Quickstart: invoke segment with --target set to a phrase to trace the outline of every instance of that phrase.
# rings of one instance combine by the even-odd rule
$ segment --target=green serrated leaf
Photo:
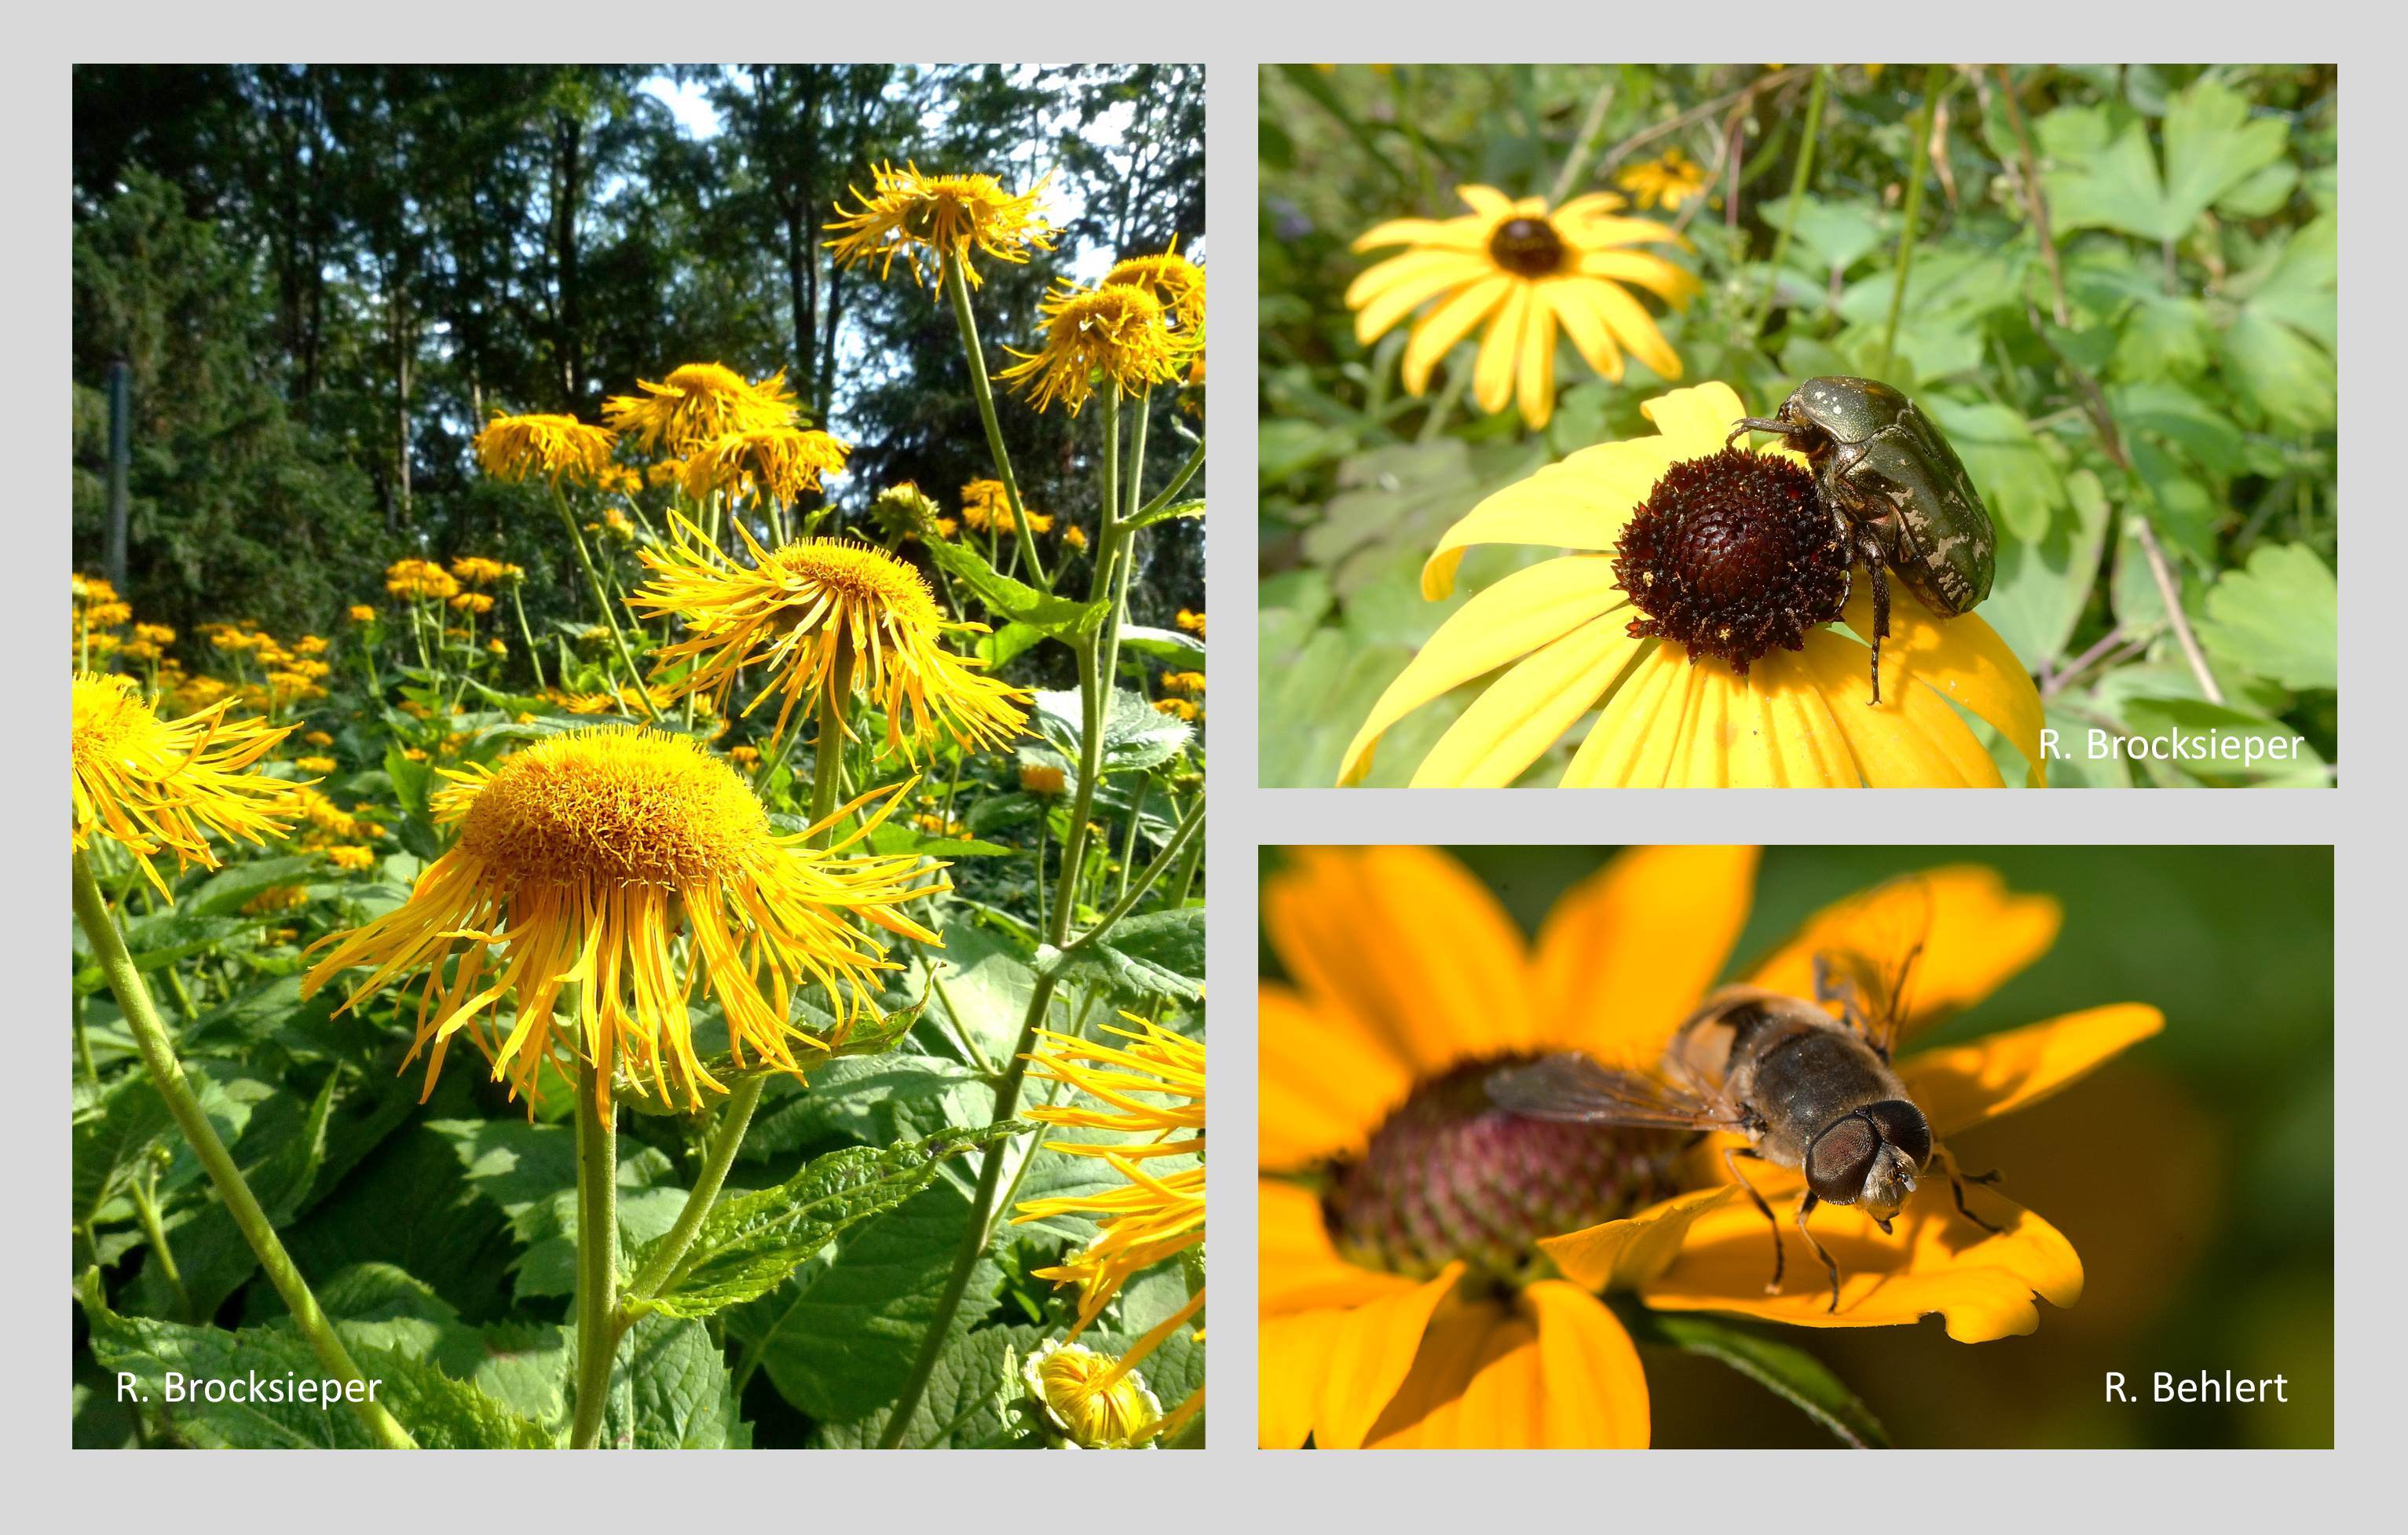
[[[1192,1001],[1203,994],[1206,917],[1205,909],[1192,906],[1143,914],[1120,922],[1101,938],[1070,955],[1064,974],[1111,988],[1115,994],[1129,999],[1168,996]],[[1039,964],[1046,962],[1048,955],[1040,950]]]
[[[2297,545],[2263,547],[2253,552],[2243,569],[2226,571],[2209,590],[2197,630],[2200,640],[2218,659],[2290,689],[2338,689],[2337,581],[2331,569],[2311,549]]]
[[[965,543],[933,538],[924,545],[934,561],[968,586],[992,611],[1012,621],[1025,624],[1045,635],[1068,640],[1092,630],[1110,609],[1110,602],[1084,603],[1046,593],[996,571],[982,556]]]

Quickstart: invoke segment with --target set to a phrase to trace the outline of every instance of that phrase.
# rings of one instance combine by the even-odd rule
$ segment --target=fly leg
[[[1765,1290],[1768,1295],[1779,1293],[1784,1273],[1784,1251],[1778,1231],[1777,1219],[1768,1202],[1736,1165],[1735,1158],[1742,1157],[1759,1160],[1757,1152],[1748,1148],[1725,1147],[1722,1158],[1730,1175],[1746,1192],[1753,1202],[1767,1220],[1774,1244],[1774,1261],[1772,1276]]]
[[[1980,1174],[1965,1174],[1960,1173],[1955,1158],[1943,1145],[1934,1144],[1934,1154],[1942,1162],[1950,1181],[1956,1206],[1959,1214],[1971,1222],[1993,1233],[2001,1233],[2002,1229],[1972,1212],[1966,1203],[1963,1191],[1963,1183],[1970,1182],[1987,1187],[1997,1184],[2001,1176],[1997,1171]]]
[[[1810,1189],[1802,1197],[1795,1217],[1795,1224],[1810,1246],[1827,1269],[1831,1283],[1831,1300],[1827,1311],[1835,1314],[1840,1300],[1840,1272],[1836,1262],[1808,1229],[1808,1218],[1819,1201],[1818,1196]]]

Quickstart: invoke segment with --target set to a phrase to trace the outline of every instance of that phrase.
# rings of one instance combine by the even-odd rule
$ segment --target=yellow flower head
[[[1594,445],[1489,497],[1445,533],[1422,572],[1424,596],[1446,599],[1466,549],[1485,543],[1530,544],[1571,551],[1516,571],[1477,594],[1447,619],[1377,702],[1341,760],[1340,783],[1361,782],[1382,734],[1410,713],[1466,682],[1505,669],[1437,743],[1413,774],[1414,784],[1499,787],[1514,782],[1581,718],[1598,713],[1560,776],[1564,787],[1945,787],[2000,784],[1999,766],[1956,710],[1988,721],[2025,756],[2029,784],[2044,784],[2041,699],[2023,665],[1977,613],[1941,619],[1894,582],[1875,707],[1868,646],[1829,626],[1842,620],[1857,637],[1874,633],[1871,583],[1855,580],[1800,457],[1774,442],[1756,453],[1725,449],[1731,423],[1746,414],[1737,392],[1716,381],[1644,402],[1658,435]]]
[[[1023,791],[1042,797],[1055,797],[1065,792],[1067,778],[1065,768],[1057,763],[1023,760],[1018,768],[1019,782]]]
[[[1704,192],[1707,182],[1706,171],[1676,147],[1667,150],[1662,157],[1630,165],[1616,176],[1616,185],[1631,195],[1635,205],[1643,208],[1677,209]]]
[[[873,192],[867,195],[852,189],[859,208],[847,214],[840,200],[835,209],[838,217],[826,227],[839,235],[826,243],[836,261],[848,264],[874,256],[881,259],[880,277],[884,279],[898,253],[910,261],[915,279],[935,287],[941,279],[945,259],[959,258],[968,285],[977,287],[982,280],[970,257],[974,249],[1005,263],[1025,263],[1028,247],[1051,251],[1054,233],[1037,212],[1051,174],[1024,192],[1010,192],[993,175],[924,176],[910,164],[901,171],[883,163],[873,170]]]
[[[150,623],[139,623],[133,626],[136,639],[158,646],[173,645],[177,638],[177,631],[171,626]]]
[[[330,863],[339,869],[351,872],[361,872],[372,868],[379,859],[376,851],[368,846],[353,845],[335,845],[325,847],[324,852]]]
[[[659,383],[638,379],[639,395],[612,397],[605,403],[605,416],[613,428],[633,434],[646,452],[661,451],[681,459],[698,448],[731,433],[775,430],[792,426],[798,417],[795,395],[786,388],[783,371],[756,383],[716,362],[685,364],[673,370]]]
[[[364,625],[375,621],[378,616],[377,611],[373,606],[366,604],[351,604],[349,609],[349,618],[351,622]]]
[[[1682,362],[1626,284],[1646,289],[1672,306],[1684,306],[1701,285],[1695,276],[1658,255],[1627,249],[1643,243],[1684,244],[1671,228],[1615,214],[1623,200],[1612,192],[1588,193],[1550,211],[1542,198],[1510,199],[1487,186],[1466,185],[1456,190],[1473,212],[1450,220],[1401,219],[1377,225],[1354,242],[1357,251],[1396,245],[1410,249],[1368,269],[1349,287],[1345,303],[1356,312],[1356,339],[1367,346],[1427,305],[1405,348],[1402,377],[1411,393],[1422,395],[1438,362],[1459,342],[1486,321],[1473,377],[1473,392],[1483,410],[1498,414],[1518,398],[1524,420],[1535,429],[1552,416],[1558,325],[1593,369],[1611,381],[1622,381],[1626,349],[1666,380],[1681,377]]]
[[[71,573],[71,602],[78,605],[96,604],[113,604],[119,601],[119,595],[111,583],[101,577]]]
[[[1161,1404],[1140,1374],[1121,1362],[1084,1344],[1048,1339],[1025,1363],[1022,1376],[1033,1400],[1040,1405],[1051,1435],[1082,1449],[1147,1448],[1163,1428]]]
[[[1101,1235],[1060,1266],[1034,1271],[1038,1276],[1080,1286],[1081,1310],[1071,1338],[1085,1329],[1135,1273],[1203,1244],[1205,1239],[1206,1046],[1149,1021],[1124,1014],[1135,1030],[1108,1025],[1106,1030],[1129,1045],[1087,1044],[1076,1037],[1039,1030],[1044,1046],[1030,1057],[1032,1076],[1066,1084],[1093,1102],[1028,1109],[1025,1116],[1041,1123],[1110,1131],[1140,1138],[1123,1142],[1057,1141],[1045,1143],[1051,1150],[1100,1158],[1126,1182],[1103,1192],[1022,1201],[1015,1224],[1075,1212],[1101,1222]],[[1197,1165],[1164,1174],[1146,1170],[1152,1160],[1192,1155]],[[1182,1323],[1203,1306],[1200,1289],[1172,1324]]]
[[[738,524],[753,559],[749,570],[730,561],[682,519],[673,519],[676,547],[666,554],[640,551],[654,578],[628,600],[648,617],[677,616],[688,626],[685,637],[656,651],[660,668],[691,659],[681,691],[702,694],[723,712],[739,674],[749,665],[764,667],[763,686],[743,710],[747,716],[775,693],[782,696],[774,733],[782,734],[795,713],[840,724],[851,697],[863,695],[886,715],[885,747],[913,757],[941,732],[967,748],[996,745],[1017,733],[1025,718],[1026,692],[982,675],[978,662],[943,647],[948,632],[983,632],[983,625],[946,621],[924,576],[883,550],[845,539],[811,538],[766,551]]]
[[[946,520],[940,517],[939,505],[913,482],[906,481],[882,490],[871,504],[872,521],[895,543],[919,538],[923,528],[937,529]]]
[[[573,482],[592,483],[609,466],[613,436],[609,430],[584,424],[566,415],[496,415],[476,437],[473,444],[480,467],[496,478],[517,483],[536,475],[556,482],[566,476]]]
[[[191,863],[213,869],[219,865],[204,836],[208,830],[257,845],[300,815],[294,784],[252,771],[292,727],[223,718],[231,699],[179,720],[164,720],[139,697],[134,678],[84,674],[73,678],[72,691],[72,847],[87,849],[94,833],[106,834],[130,850],[152,885],[165,894],[167,886],[150,863],[150,855],[172,850],[180,868]]]
[[[510,568],[500,561],[484,557],[464,556],[453,559],[450,567],[451,574],[460,582],[469,586],[481,587],[494,584],[502,580],[507,570]]]
[[[790,505],[807,490],[820,490],[822,473],[842,473],[850,447],[825,432],[783,426],[726,433],[695,449],[681,464],[681,484],[688,495],[699,503],[714,491],[725,493],[731,500],[769,500]]]
[[[1074,549],[1084,550],[1088,546],[1088,539],[1082,529],[1075,524],[1064,528],[1062,538],[1064,544]]]
[[[827,991],[839,1039],[862,1015],[878,1016],[868,983],[892,962],[849,917],[927,943],[936,936],[897,908],[946,886],[911,858],[838,857],[884,820],[896,802],[892,793],[833,851],[808,846],[809,831],[781,836],[741,776],[693,742],[653,732],[607,726],[548,738],[489,767],[442,771],[452,785],[436,795],[437,818],[460,825],[459,841],[423,873],[406,905],[338,938],[304,981],[309,994],[353,964],[375,968],[344,1006],[355,1008],[407,971],[426,970],[411,1057],[428,1049],[428,1093],[453,1037],[465,1030],[515,1094],[531,1092],[547,1057],[571,1068],[580,1057],[602,1069],[601,1090],[618,1068],[658,1093],[700,1107],[702,1089],[725,1090],[694,1052],[687,1001],[700,985],[723,1008],[735,1062],[800,1071],[794,1048],[829,1045],[789,1022],[795,990],[815,981]],[[515,1016],[506,1031],[496,1018],[499,1002],[515,995]],[[567,1017],[553,1015],[566,983],[578,982]]]
[[[1180,629],[1195,633],[1200,638],[1205,637],[1207,616],[1204,612],[1182,609],[1176,616],[1176,624]]]
[[[1859,1207],[1827,1207],[1814,1217],[1846,1271],[1836,1311],[1823,1272],[1788,1220],[1772,1232],[1719,1153],[1738,1140],[1700,1143],[1689,1130],[1525,1118],[1498,1112],[1482,1087],[1498,1067],[1570,1051],[1619,1070],[1650,1070],[1726,972],[1749,914],[1756,855],[1747,847],[1629,849],[1567,893],[1528,940],[1490,889],[1445,854],[1426,847],[1300,848],[1263,885],[1263,931],[1290,981],[1261,983],[1260,1277],[1263,1443],[1269,1446],[1644,1446],[1651,1418],[1641,1357],[1602,1292],[1659,1311],[1727,1313],[1812,1327],[1901,1326],[1938,1313],[1950,1338],[1971,1344],[2035,1330],[2042,1300],[2066,1307],[2080,1297],[2083,1265],[2063,1234],[1993,1191],[1972,1203],[1991,1229],[1966,1219],[1937,1167],[1886,1231]],[[1989,870],[1954,867],[1829,906],[1738,981],[1786,997],[1813,998],[1819,961],[1857,953],[1891,965],[1900,940],[1921,945],[1906,997],[1906,1030],[1976,1005],[2049,948],[2061,918],[2054,900],[2013,893]],[[1900,1052],[1895,1069],[1938,1142],[2068,1087],[2164,1024],[2157,1008],[2118,1003],[2012,1029],[1934,1052]],[[1748,1161],[1744,1180],[1785,1213],[1805,1190],[1797,1169]],[[1787,1246],[1785,1285],[1767,1292],[1771,1241]]]
[[[337,771],[339,764],[333,759],[322,756],[306,756],[294,760],[294,765],[304,772],[322,776]]]
[[[471,613],[480,616],[491,613],[495,605],[494,600],[491,595],[478,592],[460,592],[449,599],[449,605],[457,611]]]
[[[457,580],[438,563],[420,559],[407,558],[389,565],[386,575],[386,589],[389,594],[407,598],[447,601],[460,590]]]
[[[1130,286],[1143,289],[1158,299],[1172,318],[1174,325],[1191,347],[1200,343],[1206,332],[1206,277],[1204,269],[1177,254],[1175,237],[1170,249],[1159,254],[1129,258],[1115,264],[1104,277],[1101,286]]]
[[[1038,410],[1047,409],[1058,398],[1076,416],[1098,380],[1128,392],[1176,380],[1192,347],[1191,339],[1171,330],[1163,303],[1144,288],[1110,286],[1090,289],[1058,288],[1039,304],[1047,321],[1046,340],[1034,355],[1005,348],[1023,361],[998,373],[997,378],[1021,385]]]
[[[1162,680],[1165,687],[1174,691],[1197,695],[1203,694],[1207,689],[1207,675],[1201,672],[1175,672],[1165,674]]]
[[[1196,704],[1184,699],[1166,698],[1153,701],[1152,705],[1156,711],[1191,723],[1202,717],[1202,711]]]
[[[962,522],[974,532],[1016,533],[1016,523],[1005,485],[996,479],[976,479],[962,486]],[[1052,516],[1031,512],[1027,516],[1027,524],[1032,533],[1042,533],[1051,530],[1054,520]]]
[[[331,747],[335,741],[327,732],[313,729],[303,736],[304,743],[320,747]]]

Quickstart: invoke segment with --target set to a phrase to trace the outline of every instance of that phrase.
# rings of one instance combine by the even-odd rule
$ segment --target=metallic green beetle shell
[[[1824,498],[1837,509],[1870,529],[1887,553],[1889,566],[1921,601],[1943,618],[1966,613],[1987,597],[1995,575],[1996,537],[1991,519],[1960,460],[1938,427],[1898,390],[1875,380],[1828,376],[1802,381],[1780,409],[1780,419],[1828,441],[1809,451]]]

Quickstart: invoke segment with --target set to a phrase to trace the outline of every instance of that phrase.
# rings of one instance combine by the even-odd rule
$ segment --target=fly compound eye
[[[1918,1169],[1928,1164],[1931,1155],[1932,1138],[1928,1119],[1914,1103],[1898,1099],[1872,1103],[1858,1112],[1877,1128],[1884,1142],[1906,1155]]]
[[[1803,1162],[1809,1188],[1823,1201],[1837,1204],[1856,1204],[1883,1144],[1874,1125],[1860,1115],[1851,1115],[1828,1127],[1810,1144]]]

